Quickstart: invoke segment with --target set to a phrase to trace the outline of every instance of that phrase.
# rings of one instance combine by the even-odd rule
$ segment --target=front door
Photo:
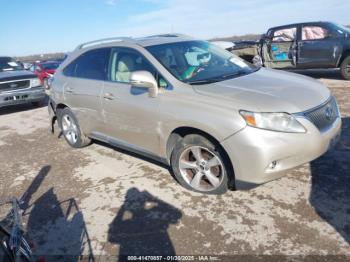
[[[149,97],[147,89],[133,87],[129,82],[131,72],[139,70],[149,71],[156,76],[156,71],[151,65],[138,51],[128,48],[116,48],[112,50],[108,76],[108,81],[105,82],[102,97],[102,102],[105,125],[105,129],[103,133],[107,135],[110,143],[127,147],[146,154],[159,154],[160,148],[160,134],[159,107],[161,100],[161,94],[155,98]]]
[[[281,68],[279,69],[295,68],[296,62],[296,45],[297,27],[287,27],[285,28],[281,28],[271,32],[271,34],[264,42],[262,48],[263,57],[265,66],[271,68]]]

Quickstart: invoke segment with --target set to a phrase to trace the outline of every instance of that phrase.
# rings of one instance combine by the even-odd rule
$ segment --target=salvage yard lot
[[[166,167],[134,155],[97,143],[80,150],[71,149],[62,138],[49,132],[47,109],[22,106],[15,108],[0,109],[0,197],[24,196],[25,220],[28,233],[36,245],[36,254],[49,255],[78,255],[82,253],[91,256],[127,254],[210,255],[256,254],[293,255],[350,255],[350,81],[342,81],[336,72],[319,72],[307,73],[319,79],[330,88],[339,102],[343,120],[342,139],[336,148],[317,160],[289,172],[287,176],[249,191],[231,191],[221,196],[207,196],[184,190],[172,177]]]

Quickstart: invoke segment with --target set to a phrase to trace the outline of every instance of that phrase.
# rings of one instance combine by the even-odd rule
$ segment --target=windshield
[[[187,41],[151,46],[146,48],[171,74],[181,81],[191,84],[202,84],[221,81],[256,71],[258,69],[241,59],[235,56],[231,53],[206,41]]]
[[[350,34],[350,28],[346,27],[341,25],[335,24],[335,28],[338,32],[342,34],[345,33]]]
[[[54,70],[58,68],[59,64],[60,63],[44,63],[46,64],[41,64],[42,68],[45,70]]]
[[[0,71],[10,71],[19,70],[23,70],[23,67],[18,63],[11,58],[9,57],[0,57]]]

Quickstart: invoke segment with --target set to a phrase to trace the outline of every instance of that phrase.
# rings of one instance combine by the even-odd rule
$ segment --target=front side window
[[[116,48],[112,50],[110,63],[110,67],[108,75],[108,80],[115,82],[126,83],[130,83],[130,77],[132,72],[137,71],[147,71],[151,73],[158,81],[160,87],[167,87],[167,81],[161,77],[158,72],[150,62],[142,55],[137,51],[133,49],[127,48]]]
[[[66,67],[62,72],[67,76],[97,80],[105,80],[107,76],[107,70],[110,52],[110,48],[104,48],[100,49],[97,49],[89,51],[83,54]]]
[[[208,42],[204,41],[187,41],[185,42],[180,42],[150,46],[146,48],[167,70],[179,80],[191,84],[202,84],[210,82],[216,82],[221,81],[244,74],[251,73],[257,69],[231,53]]]
[[[278,30],[276,30],[273,34],[272,42],[290,42],[295,40],[297,29],[296,27],[292,27],[290,28],[286,28]]]
[[[304,26],[302,29],[302,40],[319,40],[327,38],[329,35],[329,31],[326,29],[322,27],[318,26]]]

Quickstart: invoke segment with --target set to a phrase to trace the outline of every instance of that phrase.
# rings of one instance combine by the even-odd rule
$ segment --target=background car
[[[339,68],[342,76],[345,79],[350,80],[350,29],[346,27],[329,22],[310,22],[304,23],[292,24],[270,28],[267,33],[263,35],[259,41],[253,41],[239,42],[235,43],[235,47],[230,51],[249,62],[259,61],[264,66],[269,68],[284,69],[308,69]]]
[[[34,73],[26,71],[23,67],[12,58],[10,57],[0,57],[0,107],[27,103],[31,103],[37,106],[41,105],[45,101],[46,97],[45,92],[41,86],[38,77]]]
[[[33,66],[29,69],[33,72],[39,77],[42,86],[47,89],[48,87],[48,79],[53,75],[60,64],[60,62],[58,61],[47,61],[45,62],[40,62],[33,65],[31,65]]]

